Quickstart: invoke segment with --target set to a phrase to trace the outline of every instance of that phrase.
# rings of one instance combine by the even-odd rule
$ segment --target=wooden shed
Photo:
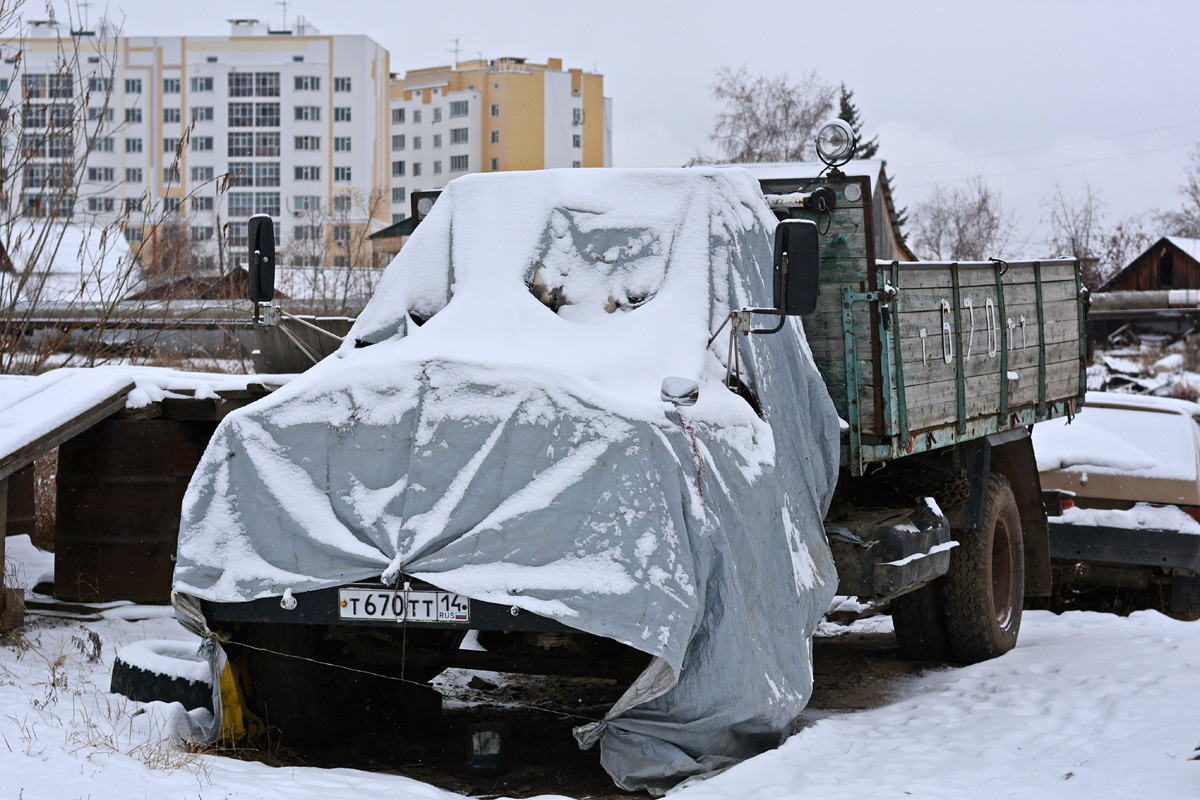
[[[1099,288],[1099,292],[1164,290],[1175,289],[1200,289],[1200,239],[1166,236],[1157,241]]]

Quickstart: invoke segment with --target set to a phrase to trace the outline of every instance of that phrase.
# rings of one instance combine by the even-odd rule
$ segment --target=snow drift
[[[452,182],[393,264],[339,352],[271,396],[226,418],[211,442],[185,497],[175,582],[180,610],[198,598],[236,603],[379,577],[390,583],[408,575],[477,600],[504,602],[619,641],[655,658],[604,721],[575,731],[582,745],[601,743],[603,765],[622,788],[664,790],[685,777],[710,772],[782,741],[811,694],[810,637],[837,584],[821,525],[838,469],[838,420],[796,318],[774,336],[739,336],[742,381],[762,407],[762,416],[723,384],[728,339],[707,340],[732,308],[771,306],[771,236],[775,221],[748,173],[725,170],[572,170],[468,176]],[[671,375],[699,382],[699,402],[679,410],[659,399],[660,383]]]

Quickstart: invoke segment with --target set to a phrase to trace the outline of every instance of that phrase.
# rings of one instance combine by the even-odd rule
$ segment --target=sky
[[[1080,196],[1088,185],[1101,198],[1108,223],[1143,214],[1148,233],[1157,236],[1152,212],[1178,207],[1185,170],[1200,141],[1200,65],[1195,41],[1200,33],[1200,3],[1195,0],[1081,1],[1051,0],[933,0],[769,3],[765,2],[616,0],[588,3],[532,0],[431,2],[288,0],[288,23],[299,13],[325,34],[366,34],[390,50],[393,72],[450,64],[457,44],[461,58],[519,56],[543,63],[548,56],[604,75],[605,95],[612,98],[614,167],[676,166],[715,150],[709,137],[718,104],[710,96],[716,70],[726,66],[799,80],[815,69],[823,80],[852,88],[867,137],[878,134],[898,204],[914,210],[938,184],[950,188],[978,176],[999,192],[1015,216],[1014,255],[1045,255],[1045,202],[1060,187],[1068,196]],[[255,17],[280,25],[285,7],[271,0],[207,0],[201,3],[155,0],[93,1],[86,11],[93,20],[106,10],[131,35],[226,35],[229,17]]]

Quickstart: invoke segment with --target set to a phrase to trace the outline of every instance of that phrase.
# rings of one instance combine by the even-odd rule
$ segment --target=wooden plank
[[[898,316],[902,342],[908,340],[920,341],[920,330],[926,329],[927,351],[940,353],[942,328],[940,312],[932,311]],[[1046,308],[1046,344],[1067,341],[1079,341],[1079,324],[1077,314],[1068,316],[1056,313],[1060,309]],[[1027,331],[1026,338],[1031,345],[1036,344],[1036,307],[1022,307],[1025,311]],[[987,328],[975,328],[974,345],[982,341],[982,348],[987,349]],[[1018,321],[1021,313],[1006,313],[1006,317]],[[1013,332],[1019,347],[1021,336],[1019,328]],[[997,325],[1004,325],[1006,321],[997,319]],[[997,331],[997,347],[1000,338]],[[951,334],[954,326],[951,321]]]
[[[909,424],[914,432],[956,423],[958,419],[956,401],[951,394],[948,400],[935,400],[931,385],[926,386],[931,389],[928,400],[909,400]],[[976,391],[968,390],[966,418],[971,419],[997,414],[997,382],[993,380],[990,386],[983,383],[983,379],[977,379]],[[1047,402],[1059,402],[1077,397],[1080,389],[1077,372],[1071,376],[1047,382]],[[1033,387],[1028,399],[1021,399],[1022,386],[1010,397],[1009,408],[1010,412],[1036,404],[1037,396],[1036,374],[1030,385],[1024,377],[1023,382]]]
[[[900,314],[915,313],[939,309],[942,300],[951,301],[950,289],[902,289],[897,299]],[[1047,305],[1056,302],[1069,301],[1073,306],[1077,301],[1077,289],[1074,281],[1043,282],[1043,302]],[[975,311],[977,322],[985,311],[986,301],[990,299],[995,305],[997,301],[994,285],[990,287],[966,287],[961,291],[966,314],[966,300],[970,300]],[[1005,305],[1028,304],[1036,305],[1036,284],[1030,283],[1005,287]]]
[[[953,287],[948,264],[931,264],[919,262],[901,262],[899,271],[898,286],[902,293],[908,290],[923,288],[940,288],[948,291]],[[995,287],[995,272],[993,268],[970,268],[960,265],[960,286],[965,287]],[[1074,281],[1076,267],[1073,261],[1042,261],[1041,265],[1043,281]],[[1006,287],[1013,284],[1034,282],[1032,262],[1012,262],[1002,279]]]

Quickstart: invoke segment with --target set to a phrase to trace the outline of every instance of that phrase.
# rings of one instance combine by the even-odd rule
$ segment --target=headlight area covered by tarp
[[[184,503],[174,587],[181,618],[201,600],[241,602],[380,578],[389,584],[404,575],[477,600],[509,604],[646,652],[653,660],[603,720],[575,730],[582,747],[600,743],[603,765],[621,788],[660,792],[776,745],[788,735],[812,691],[810,638],[837,585],[822,525],[838,470],[838,420],[796,317],[776,335],[738,336],[742,382],[758,398],[763,415],[724,385],[727,334],[707,342],[732,308],[771,306],[773,217],[750,174],[735,169],[563,170],[466,176],[451,182],[393,263],[339,351],[262,401],[230,414],[219,426],[191,482]],[[697,404],[677,409],[659,397],[660,384],[669,375],[698,381]]]

